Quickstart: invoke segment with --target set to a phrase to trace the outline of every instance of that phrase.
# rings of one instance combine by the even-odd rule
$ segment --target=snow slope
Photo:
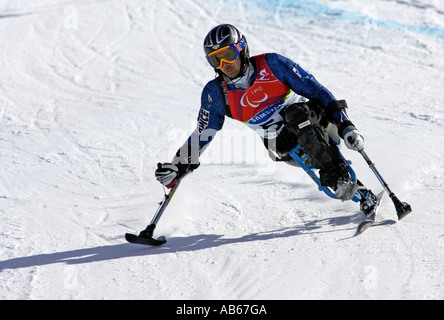
[[[437,0],[317,1],[151,0],[65,0],[1,1],[0,6],[0,299],[262,299],[444,299],[444,216],[443,212],[444,144],[444,63],[444,3]],[[414,212],[398,224],[391,201],[385,203],[380,217],[384,224],[369,230],[362,236],[353,237],[356,227],[362,217],[355,202],[339,202],[324,196],[301,170],[269,161],[259,138],[241,124],[229,120],[202,157],[202,166],[183,182],[156,229],[156,235],[165,235],[169,243],[156,249],[124,243],[124,232],[138,232],[150,222],[164,193],[153,174],[157,162],[169,160],[195,127],[202,87],[215,75],[203,57],[202,42],[210,27],[226,22],[235,24],[247,36],[252,54],[275,51],[291,58],[312,72],[338,98],[348,100],[350,117],[365,135],[367,152],[399,198],[410,203]],[[382,188],[359,155],[343,148],[362,181],[376,192]]]

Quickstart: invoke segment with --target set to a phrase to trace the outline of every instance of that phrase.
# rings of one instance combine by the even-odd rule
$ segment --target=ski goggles
[[[231,63],[235,62],[238,58],[241,51],[247,46],[246,38],[243,36],[241,40],[236,44],[229,45],[219,49],[213,52],[206,56],[207,60],[212,67],[216,69],[221,69],[223,62]]]

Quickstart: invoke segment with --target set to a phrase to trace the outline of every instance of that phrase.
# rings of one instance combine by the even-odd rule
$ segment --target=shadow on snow
[[[271,239],[288,238],[300,235],[307,235],[317,233],[325,233],[349,230],[354,230],[354,227],[350,228],[337,228],[335,227],[348,225],[354,221],[355,216],[344,217],[328,218],[307,223],[303,225],[280,229],[266,232],[262,232],[245,235],[237,238],[223,238],[223,235],[211,234],[203,234],[184,237],[171,237],[166,244],[160,247],[152,247],[125,243],[81,249],[45,254],[40,254],[0,261],[0,272],[7,269],[16,269],[48,265],[57,263],[74,264],[80,264],[125,258],[191,251],[194,251],[218,247],[231,244],[271,240]],[[335,226],[325,230],[321,230],[324,225]],[[383,225],[392,224],[391,220],[377,225]]]

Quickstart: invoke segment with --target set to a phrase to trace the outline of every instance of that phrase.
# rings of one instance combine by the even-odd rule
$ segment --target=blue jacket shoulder
[[[287,85],[296,93],[309,99],[314,99],[319,100],[324,107],[325,107],[332,101],[336,100],[332,93],[319,83],[312,74],[290,59],[279,54],[275,53],[266,53],[265,59],[270,69],[277,78],[283,83]]]

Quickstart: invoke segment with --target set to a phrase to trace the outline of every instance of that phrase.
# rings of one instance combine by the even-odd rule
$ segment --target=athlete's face
[[[239,76],[241,67],[241,60],[239,57],[237,60],[232,63],[228,63],[224,61],[220,69],[226,76],[233,79]]]

